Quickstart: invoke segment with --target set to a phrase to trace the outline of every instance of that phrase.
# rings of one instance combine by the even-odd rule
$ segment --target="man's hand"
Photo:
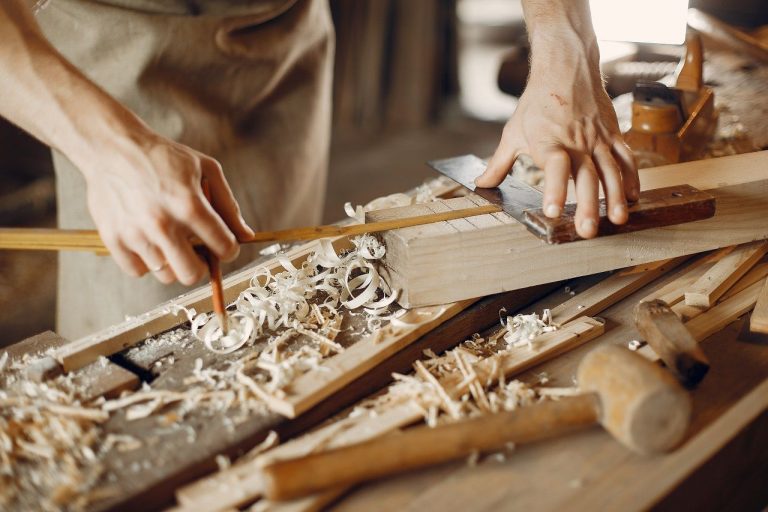
[[[203,276],[206,267],[191,245],[189,237],[196,235],[217,255],[225,260],[234,258],[239,250],[236,238],[248,238],[253,232],[245,223],[219,164],[214,159],[157,135],[132,113],[87,78],[51,46],[41,32],[25,0],[3,0],[0,4],[0,74],[3,78],[0,100],[0,114],[70,159],[86,178],[89,209],[103,240],[118,264],[128,274],[139,276],[151,270],[162,283],[177,280],[190,286]],[[202,193],[201,180],[204,176],[210,182],[211,202]]]
[[[122,152],[115,148],[100,152],[97,160],[81,166],[87,182],[89,210],[108,249],[122,270],[133,276],[140,276],[151,270],[157,279],[166,284],[177,280],[186,285],[195,284],[204,274],[207,268],[188,240],[194,235],[202,240],[214,253],[225,261],[234,259],[240,250],[236,239],[246,239],[254,234],[241,217],[239,208],[225,179],[220,165],[212,158],[153,134],[146,129],[142,145],[118,144]],[[201,178],[206,178],[210,186],[211,202],[206,199],[201,188]]]
[[[615,112],[603,86],[599,71],[599,58],[586,0],[572,1],[526,0],[524,5],[532,46],[531,76],[514,114],[506,125],[499,145],[486,170],[475,182],[482,187],[495,187],[503,180],[520,154],[528,154],[545,173],[543,208],[548,217],[557,217],[561,214],[566,198],[569,177],[574,177],[577,203],[575,222],[577,233],[584,238],[591,238],[597,235],[599,184],[602,183],[606,198],[609,219],[617,225],[627,222],[627,201],[636,201],[639,194],[639,181],[633,156],[621,137]]]

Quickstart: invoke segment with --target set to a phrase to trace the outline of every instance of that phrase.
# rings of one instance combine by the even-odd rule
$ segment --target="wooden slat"
[[[758,296],[755,307],[750,319],[749,327],[750,331],[759,333],[768,334],[768,280],[766,280]]]
[[[617,268],[675,257],[768,238],[768,225],[763,221],[768,215],[768,204],[764,199],[768,193],[768,151],[688,163],[643,171],[642,179],[645,188],[657,188],[686,182],[701,189],[708,189],[717,198],[717,213],[711,219],[657,229],[575,242],[562,247],[543,244],[518,223],[478,229],[473,232],[425,232],[416,227],[387,232],[383,237],[388,249],[385,262],[393,271],[393,284],[402,290],[400,303],[409,307],[449,302],[511,289],[601,272]],[[412,215],[409,206],[387,212],[387,217]],[[446,275],[461,286],[445,286]],[[370,213],[371,221],[383,213]],[[454,207],[451,199],[444,204]]]
[[[552,320],[556,323],[566,323],[580,316],[593,316],[599,314],[602,310],[615,303],[675,268],[687,259],[687,256],[675,258],[629,268],[619,271],[551,310]]]
[[[708,271],[697,280],[690,288],[685,291],[685,302],[687,306],[710,307],[720,297],[737,281],[753,267],[768,251],[768,242],[762,241],[739,246],[719,261]]]

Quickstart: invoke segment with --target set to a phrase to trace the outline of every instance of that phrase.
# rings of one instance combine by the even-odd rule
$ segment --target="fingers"
[[[639,178],[635,160],[631,150],[626,144],[621,137],[616,137],[611,147],[612,153],[619,164],[621,169],[623,184],[627,200],[633,202],[639,200],[640,186]]]
[[[188,233],[182,233],[177,230],[172,230],[163,236],[154,241],[162,252],[167,263],[167,268],[161,269],[157,276],[159,280],[169,275],[171,275],[179,280],[182,284],[189,286],[195,284],[205,275],[207,268],[203,260],[194,250],[190,242]]]
[[[577,233],[583,238],[587,239],[595,237],[597,234],[599,215],[598,205],[599,187],[598,176],[592,160],[588,158],[584,158],[579,164],[575,174],[577,203],[577,207],[574,221]]]
[[[552,149],[543,157],[544,163],[544,177],[543,209],[546,216],[552,218],[556,218],[561,215],[566,199],[567,194],[569,177],[571,174],[571,163],[567,152],[562,149]]]
[[[511,169],[520,152],[517,148],[507,141],[507,137],[503,133],[502,139],[483,174],[476,178],[475,183],[478,187],[487,188],[496,187],[504,180]]]
[[[123,272],[133,277],[140,277],[145,274],[148,270],[141,258],[127,247],[121,240],[115,238],[111,239],[103,236],[103,240],[111,255]]]
[[[243,241],[251,239],[255,233],[247,224],[241,214],[240,209],[230,187],[225,178],[222,168],[215,160],[210,159],[204,161],[203,176],[207,178],[209,182],[211,197],[211,202],[214,209],[234,234],[238,240]]]
[[[165,256],[155,243],[145,239],[143,242],[137,244],[137,254],[139,254],[146,267],[154,276],[159,281],[164,284],[170,284],[176,280],[176,275],[166,260]],[[156,236],[161,235],[159,232]]]
[[[230,261],[236,257],[239,251],[239,246],[235,237],[204,195],[200,185],[196,185],[190,190],[184,191],[171,207],[174,216],[181,225],[192,234],[196,235],[216,256],[225,261]]]
[[[606,195],[606,206],[608,218],[615,224],[622,224],[626,223],[628,216],[624,185],[622,179],[622,174],[618,164],[615,160],[611,151],[607,145],[601,143],[596,146],[593,152],[594,161],[596,165],[596,169]]]

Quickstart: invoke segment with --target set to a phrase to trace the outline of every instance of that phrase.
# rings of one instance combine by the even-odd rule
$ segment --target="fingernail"
[[[561,213],[561,209],[558,205],[554,204],[548,204],[545,208],[545,214],[547,217],[554,218],[559,217]]]
[[[591,235],[595,234],[597,230],[597,223],[592,219],[587,219],[581,222],[582,233],[583,232],[586,234]]]
[[[614,216],[622,216],[625,214],[626,210],[626,206],[622,204],[618,205],[613,206],[613,212]]]

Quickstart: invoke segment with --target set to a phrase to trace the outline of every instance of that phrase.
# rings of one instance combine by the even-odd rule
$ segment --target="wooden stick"
[[[710,307],[737,281],[755,265],[768,251],[768,242],[760,241],[739,246],[717,263],[694,283],[685,293],[685,304],[689,306]]]
[[[240,243],[256,243],[301,240],[311,240],[330,237],[345,236],[353,236],[427,224],[493,213],[502,212],[499,206],[489,204],[476,207],[384,221],[349,225],[329,225],[295,228],[277,231],[259,232],[250,239],[240,241]],[[0,228],[0,249],[37,250],[70,250],[95,252],[99,254],[109,254],[96,230],[72,230],[25,228]],[[200,245],[200,240],[192,239],[194,245]]]
[[[760,292],[753,312],[751,316],[749,327],[750,331],[759,333],[768,334],[768,280],[766,280]]]

